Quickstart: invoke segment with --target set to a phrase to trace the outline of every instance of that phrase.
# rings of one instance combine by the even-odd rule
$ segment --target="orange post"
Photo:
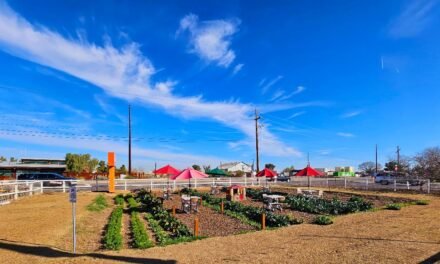
[[[199,221],[198,217],[195,217],[194,222],[194,236],[197,237],[198,237],[199,229]]]
[[[108,189],[110,193],[114,193],[115,191],[115,153],[113,152],[108,152]]]
[[[261,218],[261,229],[264,230],[266,229],[266,217],[265,213],[262,213]]]

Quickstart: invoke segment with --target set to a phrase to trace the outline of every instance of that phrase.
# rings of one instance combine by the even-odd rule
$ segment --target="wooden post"
[[[172,216],[175,217],[176,215],[176,208],[173,204],[172,209]]]
[[[266,217],[265,213],[262,213],[261,218],[261,229],[264,230],[266,229]]]
[[[224,214],[224,202],[222,199],[221,204],[221,213]]]
[[[198,217],[195,217],[194,222],[194,237],[198,237],[199,229],[199,221]]]

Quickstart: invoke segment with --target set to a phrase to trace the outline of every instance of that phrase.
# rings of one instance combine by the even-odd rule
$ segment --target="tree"
[[[295,169],[293,165],[289,167],[286,167],[283,171],[283,172],[288,173],[289,173],[293,170]]]
[[[94,159],[92,160],[90,154],[77,154],[67,153],[65,158],[66,164],[66,171],[71,172],[77,173],[86,172],[91,172],[95,169],[99,162],[98,160]]]
[[[118,171],[119,173],[123,174],[127,174],[127,170],[124,164],[122,165],[121,166]]]
[[[192,168],[198,171],[201,171],[201,169],[199,165],[195,164],[191,166],[193,167]]]
[[[211,166],[209,165],[203,165],[203,169],[205,173],[206,173],[206,172],[211,170]]]
[[[433,180],[440,181],[440,148],[438,147],[426,148],[423,152],[416,155],[414,158],[416,164],[413,170],[420,176]]]
[[[17,162],[17,159],[13,157],[10,157],[10,162]]]
[[[105,161],[104,160],[100,160],[102,161],[99,161],[97,171],[99,173],[107,173],[108,169]]]
[[[265,164],[265,168],[272,170],[276,169],[275,168],[275,165],[271,163],[267,163],[269,164]]]
[[[359,170],[368,174],[372,174],[374,173],[376,169],[376,165],[375,162],[369,161],[361,163],[358,167],[359,169]],[[379,171],[382,167],[379,163],[378,165],[378,169]]]
[[[3,156],[0,156],[0,162],[4,162],[8,160]]]
[[[91,159],[87,162],[88,172],[92,173],[95,172],[96,169],[99,163],[99,160],[95,158]]]
[[[410,172],[411,164],[411,160],[410,158],[405,156],[401,156],[399,162],[400,165],[399,166],[396,159],[390,158],[388,162],[386,163],[385,164],[385,170],[390,171],[395,171],[396,167],[397,167],[399,173],[402,174],[406,174]]]
[[[239,177],[243,177],[245,174],[246,173],[240,170],[236,171],[234,174],[234,176]]]

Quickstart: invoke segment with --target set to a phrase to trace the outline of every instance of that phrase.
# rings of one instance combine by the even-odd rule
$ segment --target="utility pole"
[[[378,170],[378,148],[376,143],[375,148],[375,172],[377,176]]]
[[[399,171],[400,167],[400,148],[401,147],[397,146],[397,151],[396,149],[397,157],[397,172]]]
[[[260,118],[260,116],[258,114],[257,109],[255,109],[255,119],[254,117],[255,122],[255,126],[256,142],[256,173],[259,173],[259,150],[258,133],[258,121]]]
[[[128,146],[128,176],[131,176],[131,142],[132,138],[131,133],[131,105],[129,105],[128,108],[128,135],[129,139]]]

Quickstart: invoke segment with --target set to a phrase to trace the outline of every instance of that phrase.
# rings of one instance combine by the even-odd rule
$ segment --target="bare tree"
[[[440,181],[440,147],[431,147],[433,148],[428,148],[423,151],[415,156],[414,159],[416,163],[414,170],[418,175],[424,178],[428,178],[432,180]]]
[[[359,169],[359,170],[366,173],[367,174],[373,174],[371,173],[375,172],[376,166],[375,162],[369,161],[361,163],[358,167]],[[378,170],[381,170],[382,167],[381,164],[378,164]]]

